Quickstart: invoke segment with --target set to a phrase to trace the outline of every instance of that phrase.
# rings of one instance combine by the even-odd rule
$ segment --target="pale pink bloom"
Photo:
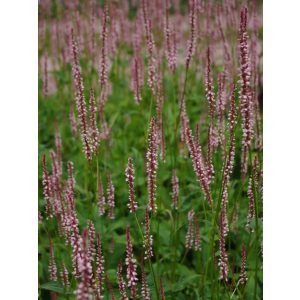
[[[228,277],[228,259],[226,251],[225,240],[225,229],[224,218],[225,218],[223,209],[222,211],[221,209],[220,218],[220,235],[219,244],[220,252],[219,263],[218,263],[220,270],[220,279],[227,281]]]
[[[185,243],[185,247],[188,249],[192,249],[193,244],[194,232],[193,221],[194,223],[194,216],[195,214],[193,209],[188,212],[188,229],[186,234]]]
[[[111,173],[109,171],[108,176],[108,180],[107,195],[109,210],[108,215],[110,219],[114,219],[115,218],[114,214],[115,200],[115,189],[113,184],[112,181]]]
[[[244,243],[242,245],[242,257],[241,270],[239,279],[239,283],[242,284],[246,284],[247,280],[248,280],[247,276],[246,267],[246,251]]]
[[[62,268],[60,274],[61,280],[63,284],[63,285],[65,288],[69,288],[70,286],[69,278],[69,274],[66,266],[64,262],[62,262]]]
[[[128,158],[128,163],[125,171],[126,181],[128,183],[129,191],[129,202],[127,205],[129,209],[130,212],[132,213],[136,212],[137,208],[137,203],[135,198],[134,183],[134,170],[133,161],[131,157]]]
[[[122,271],[123,270],[122,266],[122,262],[120,261],[118,265],[117,276],[118,283],[119,287],[120,296],[120,300],[128,300],[128,298],[126,292],[126,284],[123,278]]]
[[[157,128],[156,121],[154,117],[152,117],[150,121],[150,126],[148,136],[148,148],[146,156],[147,160],[147,172],[148,194],[148,209],[155,212],[157,208],[155,201],[156,199],[156,174],[158,166],[157,153],[158,147]]]
[[[179,180],[176,174],[176,169],[173,169],[171,183],[172,181],[172,205],[175,210],[179,209],[178,208],[178,204],[179,190]]]
[[[57,268],[55,260],[54,252],[53,250],[52,241],[49,234],[49,263],[48,268],[50,276],[50,280],[53,281],[57,281]]]
[[[42,181],[43,187],[43,191],[45,203],[45,207],[46,213],[47,218],[52,218],[51,208],[50,193],[51,193],[50,188],[50,180],[46,164],[46,158],[44,154],[43,156],[43,177]]]
[[[105,211],[105,198],[103,190],[102,179],[101,181],[101,177],[99,174],[98,183],[98,212],[99,216],[100,216],[104,215]]]
[[[144,259],[142,256],[141,265],[141,270],[142,282],[141,293],[143,297],[144,300],[150,300],[150,290],[147,283],[147,278],[146,273],[144,267]]]
[[[126,231],[126,239],[127,243],[126,250],[126,256],[127,274],[128,286],[131,290],[131,296],[134,300],[135,299],[137,295],[137,282],[138,280],[137,275],[137,271],[136,260],[133,256],[133,248],[130,235],[130,227],[128,224]]]
[[[149,215],[148,208],[146,208],[145,217],[145,234],[144,245],[143,245],[145,249],[145,259],[151,259],[151,258],[153,255],[153,238],[151,234],[151,227]]]
[[[104,264],[105,262],[102,248],[102,244],[100,235],[98,232],[97,237],[97,243],[96,262],[96,276],[98,287],[98,295],[101,297],[99,298],[103,297],[102,295],[104,288],[104,283],[105,273]]]

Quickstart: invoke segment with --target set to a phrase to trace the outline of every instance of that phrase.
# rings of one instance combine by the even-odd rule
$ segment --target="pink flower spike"
[[[132,213],[136,212],[137,208],[137,204],[135,199],[134,182],[134,170],[133,161],[131,157],[128,158],[128,163],[125,171],[126,181],[128,183],[129,191],[129,202],[127,205],[129,209],[130,213]]]
[[[185,241],[185,247],[188,249],[192,249],[193,244],[194,232],[193,224],[194,220],[194,216],[195,214],[193,209],[188,212],[188,228]]]
[[[128,286],[131,290],[131,297],[132,299],[136,299],[137,293],[137,280],[138,282],[136,268],[137,270],[136,261],[133,256],[133,248],[130,235],[130,227],[128,224],[126,231],[126,238],[127,242],[126,251],[126,256],[127,274]]]
[[[115,200],[115,189],[113,184],[112,181],[111,173],[109,171],[108,176],[108,188],[107,186],[108,202],[109,210],[108,215],[110,219],[114,219],[115,218],[114,214]]]
[[[158,166],[157,151],[158,153],[158,145],[157,128],[156,121],[154,117],[152,117],[150,122],[150,126],[148,136],[148,148],[146,156],[147,160],[147,172],[148,194],[148,209],[151,211],[156,212],[157,208],[155,201],[156,199],[156,174]]]
[[[126,292],[126,284],[123,278],[122,271],[123,271],[122,262],[120,261],[118,265],[117,276],[118,283],[119,287],[120,296],[120,300],[128,300],[128,298]]]
[[[55,260],[53,248],[52,243],[52,241],[49,234],[49,264],[48,268],[50,276],[50,280],[53,281],[57,281],[57,268]]]

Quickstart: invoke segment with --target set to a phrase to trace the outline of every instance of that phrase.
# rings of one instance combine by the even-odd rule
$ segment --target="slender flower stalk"
[[[135,100],[138,104],[142,101],[141,90],[144,84],[144,76],[143,63],[142,58],[137,55],[135,55],[132,60],[131,63],[131,89],[134,93],[134,96]]]
[[[108,76],[108,67],[107,50],[107,46],[108,26],[109,17],[108,13],[108,9],[107,4],[104,8],[103,20],[101,36],[101,40],[102,44],[101,49],[100,66],[99,73],[99,79],[102,92],[107,84]]]
[[[52,241],[49,234],[49,264],[48,268],[50,276],[50,280],[53,281],[57,281],[57,268],[56,264],[55,259],[53,248]]]
[[[177,210],[178,208],[179,189],[179,180],[176,174],[176,169],[173,169],[171,183],[172,181],[172,205],[173,209]]]
[[[97,109],[94,91],[91,87],[90,91],[89,106],[89,140],[90,148],[93,155],[94,152],[97,156],[98,151],[99,139],[99,131],[97,125]]]
[[[82,236],[82,256],[80,260],[80,264],[79,267],[81,275],[81,280],[77,288],[76,293],[76,299],[79,300],[89,300],[91,296],[91,280],[93,276],[92,269],[92,267],[89,254],[88,245],[88,230],[84,228]]]
[[[94,223],[90,220],[87,220],[88,232],[88,250],[89,256],[91,261],[93,261],[96,255],[95,240],[96,236]]]
[[[99,174],[98,181],[98,212],[99,216],[103,216],[105,212],[105,198],[103,188],[101,177]]]
[[[148,208],[146,208],[145,217],[145,234],[144,245],[143,245],[145,249],[145,259],[151,259],[151,258],[153,255],[153,237],[151,234],[151,227],[149,215]]]
[[[188,42],[187,52],[186,59],[186,70],[189,68],[190,62],[195,51],[196,35],[196,26],[197,22],[196,17],[196,0],[191,0],[190,3],[191,4],[190,9],[189,17],[190,27],[190,38]]]
[[[120,295],[120,300],[128,300],[128,298],[126,292],[126,284],[123,278],[122,271],[123,271],[122,262],[120,261],[118,265],[117,276],[118,283]]]
[[[213,119],[214,118],[216,106],[215,101],[215,95],[213,89],[213,82],[211,72],[211,54],[210,47],[208,47],[207,50],[207,61],[205,79],[205,85],[206,97],[208,101],[209,107],[209,111],[211,119]]]
[[[148,136],[148,148],[146,156],[147,160],[147,172],[148,194],[148,209],[151,211],[156,212],[157,208],[155,201],[156,199],[156,174],[158,165],[157,154],[158,147],[157,128],[156,121],[154,117],[152,117],[150,121],[150,124]]]
[[[219,242],[220,252],[219,263],[218,263],[220,270],[220,279],[227,281],[228,275],[228,259],[226,251],[225,240],[225,222],[224,224],[225,217],[224,212],[225,211],[221,210],[220,217],[220,238]]]
[[[194,225],[193,227],[194,221],[194,216],[195,214],[193,209],[188,212],[188,228],[185,240],[185,247],[188,249],[192,249],[194,238]]]
[[[200,145],[198,143],[196,144],[192,135],[192,130],[188,127],[186,127],[185,136],[185,140],[188,147],[192,159],[194,170],[196,174],[198,180],[204,192],[206,198],[210,206],[211,206],[212,202],[211,193],[209,187],[209,179],[206,170],[206,168],[203,162],[202,153]]]
[[[208,184],[210,185],[213,179],[214,175],[214,168],[212,160],[213,136],[213,128],[211,124],[210,124],[208,129],[208,133],[207,150],[207,168]]]
[[[62,262],[62,268],[60,273],[61,281],[62,282],[65,289],[68,289],[70,286],[69,278],[69,274],[66,266],[64,262]]]
[[[47,218],[52,218],[51,208],[50,193],[50,180],[46,164],[46,157],[47,156],[43,155],[43,178],[42,182],[43,186],[43,191],[45,203],[45,209]]]
[[[247,15],[248,11],[246,7],[241,9],[240,18],[239,44],[240,56],[240,82],[241,86],[240,91],[240,108],[242,119],[242,127],[243,133],[242,146],[242,174],[244,178],[247,171],[248,157],[248,153],[252,138],[253,134],[253,113],[252,94],[250,84],[251,69],[249,55],[248,44],[247,21]]]
[[[108,183],[107,194],[109,210],[108,215],[110,219],[114,219],[115,218],[114,214],[115,200],[115,190],[114,186],[112,182],[112,177],[110,171],[108,174]]]
[[[246,255],[247,257],[246,253],[246,249],[244,243],[242,245],[242,258],[241,271],[239,279],[239,283],[242,284],[246,284],[247,280],[248,280],[247,276],[246,267]]]
[[[249,230],[251,221],[255,218],[255,201],[254,196],[253,185],[252,180],[253,182],[252,175],[249,179],[247,195],[249,199],[248,213],[247,220],[246,228]]]
[[[87,159],[91,161],[91,150],[88,141],[88,127],[86,113],[86,103],[84,93],[84,88],[79,63],[78,51],[78,47],[74,37],[73,28],[71,32],[72,42],[72,47],[73,61],[72,68],[73,78],[75,86],[76,102],[79,120],[81,133],[81,137],[83,145],[84,152]]]
[[[138,282],[136,268],[137,268],[135,259],[133,256],[133,248],[131,239],[130,234],[130,227],[128,224],[126,231],[126,239],[127,243],[126,250],[126,256],[127,274],[128,286],[131,290],[131,297],[132,299],[136,299],[137,293],[137,280]]]
[[[100,235],[98,232],[97,237],[97,244],[96,263],[96,279],[98,290],[99,299],[100,297],[101,299],[104,288],[104,284],[105,274],[104,264],[105,262],[102,248],[102,244]]]
[[[162,280],[162,278],[160,278],[160,298],[161,300],[165,300],[165,294],[163,285]]]
[[[127,205],[129,209],[130,213],[135,213],[137,209],[137,203],[135,199],[134,182],[134,170],[133,161],[131,157],[128,158],[128,163],[125,171],[126,181],[128,183],[129,191],[129,202]]]
[[[141,293],[143,297],[144,300],[149,300],[151,299],[150,294],[150,290],[147,283],[147,278],[144,266],[144,258],[142,255],[141,264],[141,270],[142,282]]]

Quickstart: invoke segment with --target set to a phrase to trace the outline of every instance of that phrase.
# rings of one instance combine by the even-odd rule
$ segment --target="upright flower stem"
[[[149,265],[151,272],[152,277],[155,287],[157,299],[157,300],[161,299],[159,297],[159,291],[155,277],[155,276],[151,260],[152,259],[148,258]],[[142,240],[142,243],[144,243],[144,238],[142,230],[136,214],[136,211],[134,214],[136,223],[137,223],[139,230],[140,235]]]

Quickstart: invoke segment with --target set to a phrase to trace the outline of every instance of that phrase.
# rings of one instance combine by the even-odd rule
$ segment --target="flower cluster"
[[[158,165],[157,156],[158,145],[157,134],[157,128],[156,121],[154,117],[152,117],[150,121],[150,126],[148,136],[148,148],[146,156],[147,160],[147,172],[148,194],[148,209],[155,212],[157,208],[155,201],[156,195],[155,197],[156,189],[156,173]]]
[[[128,183],[129,191],[129,200],[128,207],[130,212],[133,213],[137,210],[137,203],[135,199],[134,182],[134,170],[133,161],[131,157],[128,158],[128,163],[125,171],[126,181]]]
[[[133,248],[131,239],[130,234],[130,227],[128,224],[126,231],[126,239],[127,243],[126,248],[126,257],[127,273],[128,287],[130,287],[131,291],[131,296],[134,300],[135,299],[137,292],[137,280],[138,282],[136,269],[137,269],[135,257],[134,259],[133,255]]]

